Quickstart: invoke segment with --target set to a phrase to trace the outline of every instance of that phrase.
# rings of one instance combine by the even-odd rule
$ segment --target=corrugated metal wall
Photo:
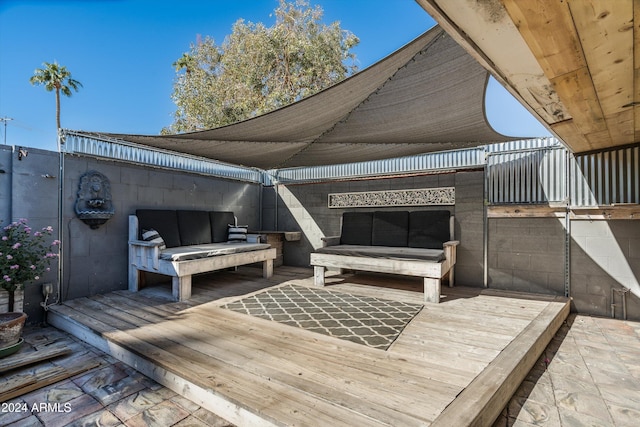
[[[61,146],[62,152],[70,154],[81,154],[162,168],[178,170],[243,181],[261,183],[263,176],[262,171],[227,164],[184,154],[157,149],[115,140],[103,139],[67,131],[64,136],[64,142]]]
[[[561,146],[547,148],[502,152],[494,151],[487,155],[487,176],[489,204],[523,204],[568,203],[572,206],[579,207],[640,203],[640,147],[636,146],[601,152],[574,156]]]
[[[636,146],[586,155],[577,155],[571,165],[572,179],[570,184],[572,205],[585,206],[640,203],[640,147]]]
[[[640,203],[640,145],[590,154],[573,156],[554,138],[539,138],[495,144],[474,148],[431,153],[421,155],[367,162],[261,171],[129,143],[67,131],[62,149],[65,153],[82,154],[165,168],[187,171],[238,180],[262,183],[266,185],[296,182],[318,182],[344,179],[389,176],[414,173],[439,173],[456,170],[483,167],[487,167],[488,204],[527,204],[568,203],[572,206],[596,206],[618,204]]]
[[[515,151],[490,153],[487,157],[488,188],[489,204],[522,204],[555,203],[566,201],[567,196],[566,177],[567,151],[560,147],[553,147]]]

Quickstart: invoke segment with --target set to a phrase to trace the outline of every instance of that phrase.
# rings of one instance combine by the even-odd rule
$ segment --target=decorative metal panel
[[[407,206],[448,205],[455,205],[455,187],[440,187],[434,188],[399,190],[373,191],[365,192],[333,193],[328,195],[328,208],[334,208],[382,207]]]

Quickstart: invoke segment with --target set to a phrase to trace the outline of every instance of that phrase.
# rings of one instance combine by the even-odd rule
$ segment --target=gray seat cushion
[[[181,246],[180,234],[178,227],[177,214],[175,210],[138,209],[136,212],[139,224],[139,234],[138,238],[142,240],[142,231],[151,229],[156,230],[165,243],[168,248]]]
[[[373,216],[373,212],[345,212],[342,217],[341,244],[354,245],[363,245],[367,246],[371,245],[372,226]]]
[[[177,248],[169,248],[160,252],[160,259],[172,261],[185,261],[231,254],[271,248],[269,244],[255,243],[242,243],[227,242],[223,243],[215,243],[200,245],[185,246]]]
[[[409,222],[408,245],[410,247],[416,248],[443,249],[443,243],[451,240],[450,229],[450,212],[446,210],[434,210],[432,211],[413,211],[409,213]]]
[[[180,234],[181,245],[184,246],[207,244],[212,243],[211,236],[212,236],[209,216],[209,212],[196,210],[178,210],[177,212],[178,226]]]
[[[408,235],[409,213],[406,211],[376,211],[373,216],[372,231],[372,245],[376,246],[407,247]]]
[[[445,260],[444,250],[402,247],[367,246],[354,245],[338,245],[320,248],[315,251],[319,253],[360,257],[381,258],[392,259],[413,260],[437,262]]]
[[[223,211],[213,211],[209,213],[212,236],[212,243],[226,242],[228,238],[228,227],[230,224],[234,224],[234,220],[235,221],[233,212]]]

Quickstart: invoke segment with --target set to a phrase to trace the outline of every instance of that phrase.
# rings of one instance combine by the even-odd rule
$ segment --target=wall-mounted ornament
[[[80,179],[75,208],[76,216],[88,225],[93,229],[97,229],[112,217],[115,213],[111,198],[110,182],[106,176],[96,171],[89,171],[82,175]]]

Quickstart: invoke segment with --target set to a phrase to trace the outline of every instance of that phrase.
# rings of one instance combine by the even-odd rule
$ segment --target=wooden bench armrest
[[[147,267],[150,263],[154,269],[158,270],[159,266],[160,250],[158,244],[150,242],[138,240],[128,240],[131,262],[138,262]]]
[[[151,242],[138,240],[129,240],[128,243],[130,245],[146,247],[150,247],[159,246],[159,245],[160,244]]]
[[[341,236],[337,235],[339,236],[327,236],[320,238],[323,242],[323,247],[334,246],[338,245],[340,242],[340,238]]]
[[[452,246],[454,247],[460,244],[460,242],[456,240],[452,240],[454,241],[450,241],[444,242],[443,247],[448,247]]]

